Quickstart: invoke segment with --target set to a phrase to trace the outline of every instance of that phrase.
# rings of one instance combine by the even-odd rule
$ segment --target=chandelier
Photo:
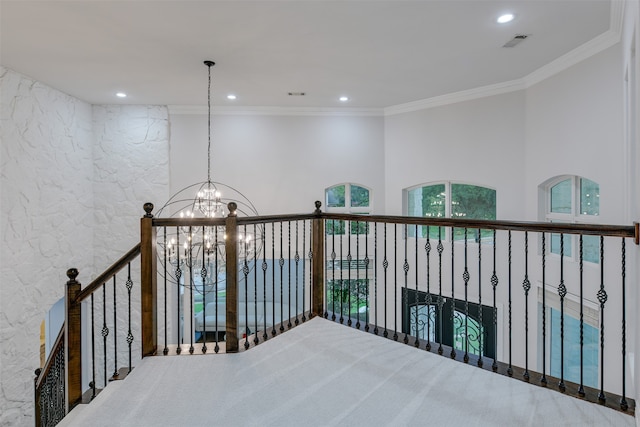
[[[191,289],[198,293],[203,294],[224,289],[226,284],[226,262],[225,243],[228,237],[223,225],[217,226],[183,226],[158,230],[157,238],[161,272],[168,282]],[[228,206],[232,201],[236,207],[235,213],[239,216],[257,216],[258,212],[250,200],[240,192],[231,186],[211,180],[212,139],[211,88],[211,69],[215,62],[208,60],[203,62],[208,68],[208,121],[207,154],[207,180],[190,185],[175,193],[156,213],[156,217],[203,218],[225,218],[228,214]],[[263,226],[254,226],[250,229],[239,227],[237,236],[238,248],[239,270],[250,264],[252,270],[255,266],[250,262],[262,248]]]

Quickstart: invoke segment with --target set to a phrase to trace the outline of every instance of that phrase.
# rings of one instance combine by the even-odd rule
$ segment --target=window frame
[[[338,183],[325,188],[324,195],[325,209],[327,213],[344,213],[358,215],[371,215],[373,203],[373,190],[369,187],[358,183],[350,182],[345,182],[341,183]],[[327,199],[328,191],[339,186],[345,186],[345,207],[329,207]],[[352,186],[361,187],[368,191],[369,197],[369,206],[351,206],[351,190]],[[356,221],[351,221],[343,225],[344,233],[337,233],[336,236],[359,235],[370,234],[370,227],[366,226],[367,233],[352,232],[352,227],[360,222]]]

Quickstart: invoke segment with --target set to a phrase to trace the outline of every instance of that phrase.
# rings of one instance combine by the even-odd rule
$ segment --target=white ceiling
[[[207,105],[207,68],[202,61],[213,59],[213,105],[218,106],[260,106],[332,108],[383,108],[522,78],[610,29],[610,0],[531,0],[491,1],[487,0],[359,1],[292,0],[228,1],[98,0],[50,1],[0,0],[0,64],[93,104],[136,104]],[[531,36],[514,49],[501,47],[518,33]],[[510,24],[496,24],[497,15],[509,11],[517,16]],[[114,97],[118,90],[130,94],[125,100]],[[287,92],[306,92],[305,97],[289,97]],[[232,102],[224,97],[233,91],[239,98]],[[345,94],[352,99],[344,104],[336,99]]]

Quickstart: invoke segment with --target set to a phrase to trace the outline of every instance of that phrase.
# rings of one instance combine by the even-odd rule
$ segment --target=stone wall
[[[93,106],[5,68],[0,67],[1,110],[0,115],[0,212],[1,216],[0,239],[2,243],[0,262],[0,386],[0,426],[33,425],[33,372],[39,365],[40,325],[51,305],[64,295],[65,271],[72,266],[80,270],[79,280],[85,285],[139,241],[139,218],[143,215],[142,204],[148,200],[161,205],[168,197],[168,114],[165,107],[129,106]]]

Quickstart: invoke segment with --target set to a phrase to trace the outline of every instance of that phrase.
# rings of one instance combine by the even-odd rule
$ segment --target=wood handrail
[[[74,302],[77,303],[81,302],[97,290],[109,279],[123,268],[140,254],[140,243],[135,246],[106,270],[95,279],[78,294]]]
[[[164,227],[179,226],[184,227],[193,226],[197,227],[206,226],[225,226],[225,218],[153,218],[153,227]],[[284,215],[273,215],[261,216],[237,217],[237,221],[239,225],[264,223],[286,221],[295,221],[312,219],[318,217],[314,214],[288,214]]]

